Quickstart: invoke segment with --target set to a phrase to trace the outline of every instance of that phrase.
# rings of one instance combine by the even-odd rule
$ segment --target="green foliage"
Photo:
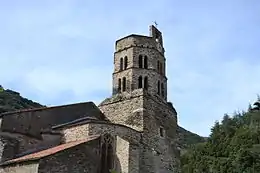
[[[250,105],[247,112],[241,112],[243,113],[236,112],[233,117],[228,116],[230,115],[225,114],[221,123],[216,122],[212,128],[210,136],[206,142],[193,145],[181,158],[182,169],[182,173],[242,173],[255,173],[260,172],[260,130],[259,126],[260,122],[260,105],[256,102],[253,107]]]
[[[110,173],[118,173],[114,170],[110,170]]]
[[[200,136],[185,129],[179,126],[177,126],[177,134],[178,138],[177,142],[177,146],[184,151],[192,145],[198,143],[205,142],[206,140],[206,138]]]
[[[0,84],[0,91],[1,89],[0,96],[0,114],[6,112],[13,111],[21,109],[36,108],[41,107],[43,106],[37,103],[22,97],[21,97],[19,93],[11,90],[4,90],[2,86]]]
[[[0,84],[0,92],[3,92],[4,90],[4,89]]]

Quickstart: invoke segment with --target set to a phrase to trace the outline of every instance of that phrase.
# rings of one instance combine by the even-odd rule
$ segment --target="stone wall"
[[[132,143],[137,144],[140,142],[141,138],[140,133],[137,131],[126,126],[103,122],[90,122],[85,124],[77,125],[70,127],[66,127],[60,130],[63,135],[63,139],[65,143],[73,141],[80,140],[87,138],[88,136],[99,135],[110,134],[114,136],[119,136],[123,139]]]
[[[129,148],[129,158],[128,162],[129,166],[129,171],[130,169],[129,173],[140,173],[140,156],[142,144],[138,143],[140,144],[137,145],[133,143],[130,143]],[[124,146],[124,145],[120,145],[121,147],[122,150]]]
[[[67,143],[72,141],[81,140],[82,140],[88,137],[89,135],[89,124],[83,124],[85,125],[81,125],[67,128],[62,129],[61,131],[63,135],[63,143]]]
[[[127,127],[121,125],[105,124],[90,123],[89,126],[89,133],[90,135],[103,134],[109,133],[110,134],[117,137],[114,149],[115,148],[117,158],[119,162],[117,165],[117,171],[119,171],[123,173],[139,173],[139,153],[140,137],[141,139],[140,133],[134,130]],[[118,168],[119,166],[120,168],[119,170]]]
[[[18,135],[17,133],[17,138],[19,142],[19,150],[17,154],[20,153],[26,152],[26,151],[31,149],[35,149],[36,147],[37,146],[42,143],[42,140],[40,140],[26,136],[27,135]]]
[[[142,140],[141,145],[144,148],[139,148],[140,158],[140,169],[145,170],[142,172],[170,172],[176,167],[178,163],[178,159],[174,152],[175,148],[174,140],[176,136],[177,120],[177,116],[175,111],[168,105],[166,101],[155,95],[151,95],[142,90],[136,90],[130,93],[125,93],[116,95],[109,99],[107,99],[99,105],[100,110],[104,113],[111,122],[125,125],[141,132],[142,134]],[[163,138],[160,136],[160,128],[163,128],[164,134]]]
[[[133,72],[132,80],[133,82],[131,86],[132,86],[131,91],[138,89],[138,80],[139,76],[142,76],[144,80],[144,77],[148,77],[148,87],[147,92],[151,95],[153,95],[160,98],[161,99],[166,101],[167,99],[167,79],[153,70],[145,70],[137,68]],[[160,92],[160,94],[158,94],[158,81],[160,82],[160,86],[162,82],[163,83],[164,89],[164,96],[162,96]]]
[[[130,127],[142,132],[142,140],[141,145],[143,145],[145,149],[139,149],[140,153],[141,169],[146,170],[143,172],[152,172],[156,170],[160,172],[171,172],[178,162],[178,159],[174,152],[175,146],[174,141],[176,133],[177,123],[177,116],[175,111],[169,106],[165,100],[163,100],[159,97],[153,96],[141,90],[136,90],[130,94],[126,93],[121,95],[121,100],[119,99],[120,95],[113,96],[113,97],[102,102],[99,106],[102,111],[108,118],[111,122],[116,123],[122,124]],[[159,128],[162,127],[164,131],[165,136],[161,137]]]
[[[139,132],[128,127],[123,125],[114,124],[110,123],[102,123],[96,122],[98,123],[93,122],[88,124],[88,135],[99,135],[110,134],[114,136],[121,136],[119,137],[131,143],[138,144],[140,141],[141,137]]]
[[[143,129],[143,110],[142,112],[143,104],[143,91],[141,90],[137,90],[130,93],[124,93],[115,95],[111,98],[107,99],[100,104],[99,107],[100,109],[112,123],[120,124],[125,125],[138,131],[142,131]]]
[[[176,148],[175,147],[174,140],[176,136],[177,120],[177,115],[169,105],[156,99],[152,96],[146,96],[144,100],[144,121],[143,142],[145,146],[142,153],[143,160],[142,169],[146,170],[146,172],[153,172],[153,170],[157,170],[157,172],[166,173],[173,172],[176,167],[178,167],[178,159],[174,152]],[[163,128],[164,136],[160,136],[159,128]]]
[[[118,158],[118,161],[116,162],[114,167],[117,172],[124,173],[128,173],[130,172],[129,167],[129,142],[125,140],[118,136],[117,135],[116,144],[116,153],[115,153]],[[122,147],[123,146],[125,147]]]
[[[43,139],[41,144],[38,146],[46,148],[47,146],[48,148],[59,145],[62,143],[63,143],[63,139],[61,134],[55,133],[57,134],[51,133],[42,133],[42,139]]]
[[[125,38],[118,41],[116,45],[116,51],[114,55],[114,62],[113,85],[113,94],[117,94],[118,84],[118,79],[120,78],[122,82],[122,77],[126,77],[127,83],[127,91],[130,92],[138,88],[138,76],[142,76],[143,78],[147,76],[149,85],[148,92],[152,95],[157,95],[158,86],[157,84],[160,80],[160,85],[164,85],[164,96],[160,96],[167,101],[167,79],[165,75],[166,68],[164,54],[159,51],[156,46],[157,44],[154,38],[150,37],[142,36],[131,35],[131,36]],[[147,56],[148,62],[148,69],[139,68],[139,55]],[[128,59],[128,64],[127,69],[120,70],[120,59],[125,57],[126,55]],[[158,62],[162,63],[162,74],[158,70]]]
[[[116,140],[114,144],[114,149],[116,154],[115,156],[114,165],[116,170],[123,173],[138,173],[139,169],[139,152],[140,154],[139,147],[141,137],[140,133],[126,126],[102,122],[90,122],[92,123],[84,124],[80,125],[63,129],[64,138],[66,142],[82,139],[88,137],[86,136],[111,134],[114,137],[116,137]]]
[[[32,162],[18,164],[14,164],[14,165],[7,166],[0,168],[0,173],[38,173],[38,166],[39,166],[37,161]]]
[[[18,147],[19,147],[18,145],[19,143],[17,139],[4,135],[1,135],[0,133],[0,160],[1,162],[5,161],[9,159],[11,159],[15,156],[18,151]]]
[[[133,52],[134,54],[133,49],[135,48],[131,47],[133,48],[126,49],[118,52],[115,52],[114,57],[114,73],[121,71],[120,70],[120,59],[122,58],[124,59],[126,55],[128,60],[127,62],[128,62],[127,64],[129,65],[126,67],[131,68],[129,67],[134,67],[133,60],[133,55],[134,57]]]
[[[157,44],[155,39],[151,37],[147,36],[139,35],[131,34],[133,35],[129,35],[116,41],[116,52],[122,51],[129,48],[133,46],[147,47],[148,48],[155,49],[157,48]]]
[[[0,132],[0,135],[2,139],[8,139],[10,145],[6,145],[9,149],[5,149],[7,150],[3,152],[7,153],[5,154],[8,155],[10,159],[12,154],[14,156],[17,155],[18,155],[28,150],[35,149],[36,147],[37,146],[43,142],[43,141],[32,137],[21,134],[15,133],[4,132]],[[14,142],[12,142],[10,144],[10,140]],[[3,142],[5,141],[0,140]],[[12,148],[14,148],[15,149],[10,149]]]
[[[142,146],[140,156],[140,173],[156,173],[160,171],[157,168],[157,166],[161,163],[159,162],[155,162],[158,160],[155,160],[154,155],[152,151],[152,149],[150,149],[150,148],[146,146]]]
[[[175,139],[177,124],[177,116],[176,114],[170,107],[167,103],[163,102],[155,97],[150,95],[146,95],[144,101],[144,111],[145,109],[144,118],[144,124],[145,128],[144,133],[146,133],[145,130],[148,130],[147,133],[151,133],[151,136],[155,136],[159,139],[161,139],[159,133],[159,127],[163,127],[164,130],[166,135],[164,139],[174,140]],[[151,139],[150,136],[146,139],[148,140]]]
[[[101,113],[93,102],[85,102],[87,103],[82,103],[67,105],[48,108],[44,108],[40,109],[17,112],[7,114],[2,114],[2,123],[1,130],[4,131],[20,133],[37,137],[41,138],[41,132],[43,129],[50,128],[55,125],[62,124],[87,116],[94,116],[99,119],[103,119],[103,114]]]
[[[126,90],[124,91],[129,92],[131,91],[131,85],[133,81],[131,80],[133,80],[131,76],[132,76],[133,72],[133,70],[131,69],[127,69],[129,70],[124,70],[123,72],[119,73],[114,73],[113,76],[113,95],[118,93],[119,91],[118,92],[119,82],[118,82],[120,78],[121,80],[121,92],[123,92],[122,89],[123,89],[122,84],[123,86],[123,77],[127,78],[126,79]]]
[[[63,151],[47,157],[40,160],[39,165],[39,169],[38,173],[77,173],[97,173],[100,166],[99,164],[100,162],[100,155],[99,151],[100,145],[99,147],[100,140],[98,139],[96,140],[90,141],[86,143],[81,144],[72,148],[64,150]]]

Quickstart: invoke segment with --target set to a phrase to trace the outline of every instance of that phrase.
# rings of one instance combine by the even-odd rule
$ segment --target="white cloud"
[[[110,91],[110,82],[111,74],[108,73],[110,70],[105,67],[90,67],[85,68],[68,70],[66,69],[59,69],[44,67],[40,67],[30,72],[25,78],[26,84],[37,90],[45,97],[53,97],[60,92],[68,90],[72,90],[76,98],[83,94],[87,95],[97,91]]]

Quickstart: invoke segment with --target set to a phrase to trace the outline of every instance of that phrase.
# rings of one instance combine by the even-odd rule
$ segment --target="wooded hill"
[[[182,169],[182,173],[260,173],[260,98],[258,97],[257,101],[253,105],[249,105],[248,111],[235,113],[232,117],[226,114],[221,122],[216,122],[212,128],[211,133],[207,141],[208,142],[201,143],[194,145],[181,157]]]
[[[0,84],[0,114],[6,112],[13,111],[21,109],[25,109],[34,108],[43,107],[40,104],[32,101],[23,97],[21,97],[19,93],[8,89],[6,91]]]

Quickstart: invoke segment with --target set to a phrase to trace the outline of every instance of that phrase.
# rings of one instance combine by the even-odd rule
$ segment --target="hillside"
[[[182,167],[182,173],[228,173],[260,173],[260,98],[253,104],[255,105],[250,105],[247,111],[245,112],[236,113],[231,116],[226,114],[221,122],[216,122],[214,126],[212,127],[210,135],[206,142],[194,145],[183,155],[181,159]]]
[[[34,102],[25,98],[21,97],[19,93],[8,89],[4,90],[2,86],[0,84],[0,114],[5,112],[17,110],[22,109],[35,108],[41,107],[43,106],[38,103]]]
[[[207,141],[205,137],[202,137],[183,128],[179,126],[178,126],[177,130],[178,138],[177,145],[181,150],[189,148],[191,145]]]
[[[5,112],[17,110],[21,109],[25,109],[42,107],[42,105],[38,103],[32,101],[28,99],[21,96],[20,95],[18,92],[7,89],[5,90],[0,86],[0,114]],[[193,133],[188,131],[181,127],[178,127],[177,132],[179,137],[177,140],[177,146],[182,149],[185,149],[192,144],[198,143],[200,142],[204,142],[205,139],[202,137]]]

